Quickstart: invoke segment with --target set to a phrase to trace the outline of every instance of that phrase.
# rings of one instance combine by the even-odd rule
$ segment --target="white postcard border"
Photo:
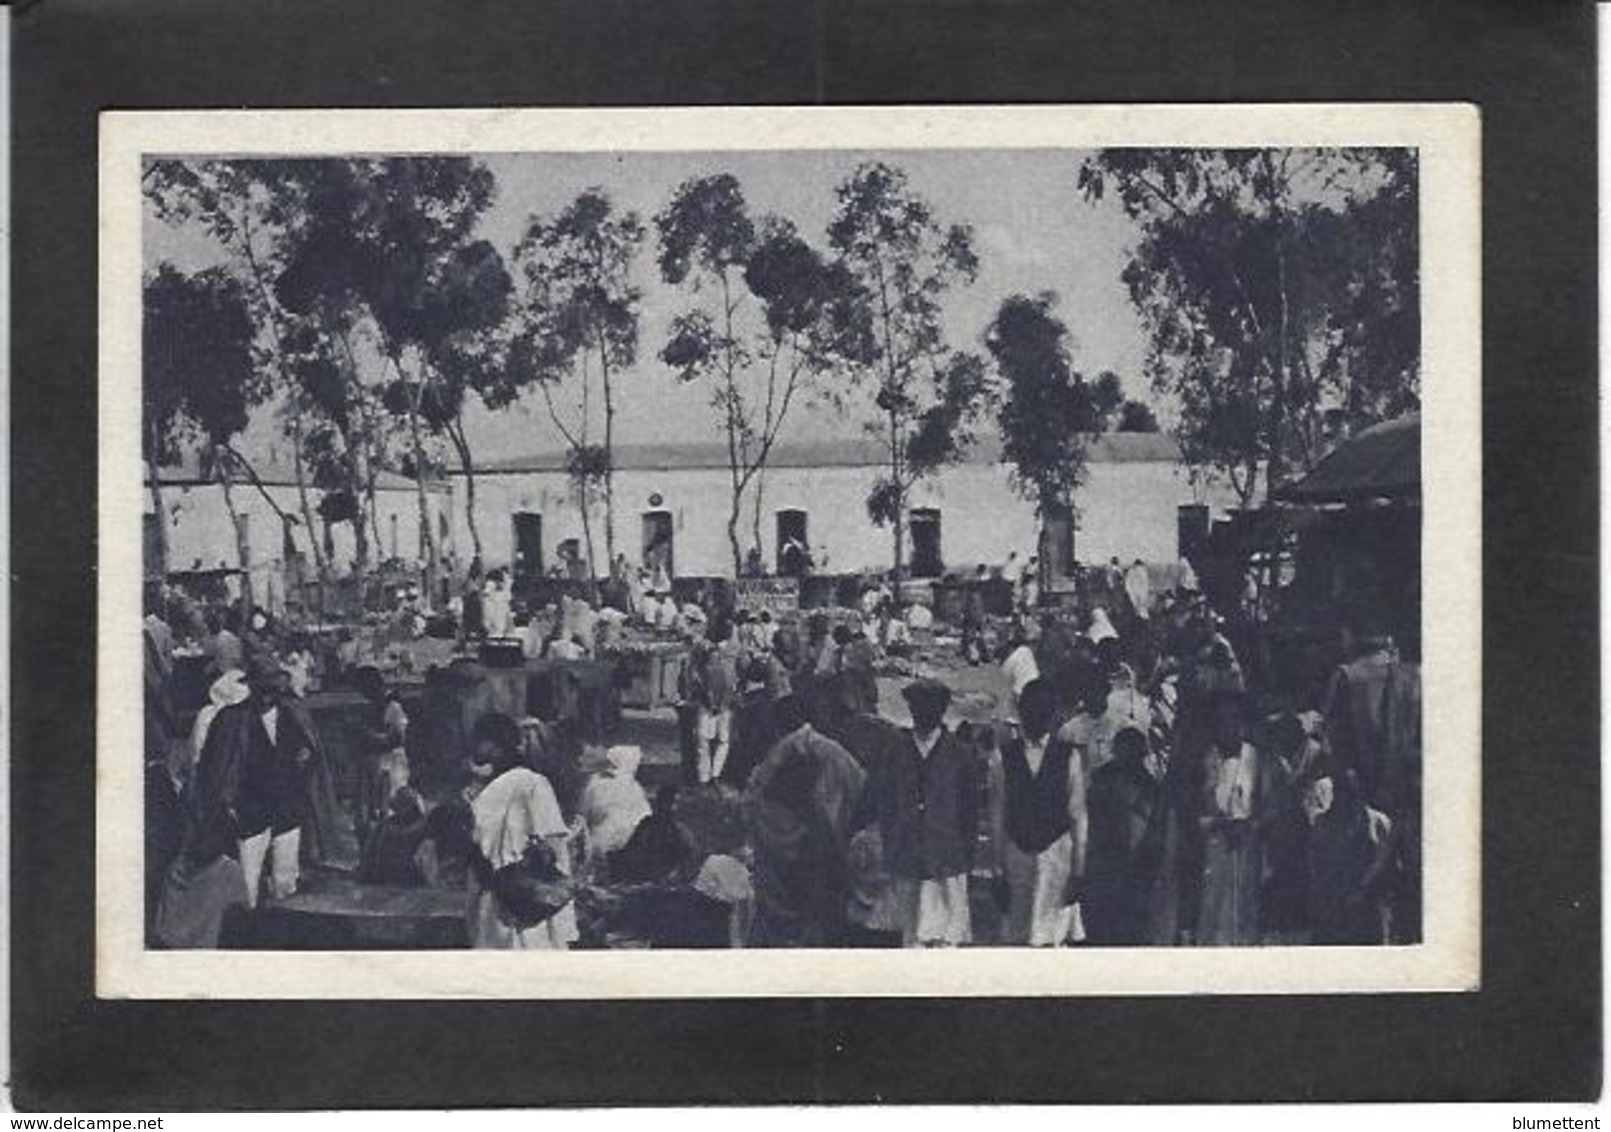
[[[99,528],[96,825],[96,994],[113,998],[635,998],[793,996],[984,996],[1462,991],[1480,983],[1481,599],[1481,236],[1479,116],[1469,104],[1274,104],[1270,105],[482,110],[149,111],[102,114],[100,145]],[[1390,948],[1134,949],[774,952],[173,952],[145,951],[143,944],[140,460],[141,161],[144,154],[283,155],[572,151],[868,150],[1302,145],[1414,146],[1420,151],[1422,280],[1423,639],[1425,944]]]

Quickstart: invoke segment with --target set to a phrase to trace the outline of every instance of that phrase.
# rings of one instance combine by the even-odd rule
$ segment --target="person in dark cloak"
[[[744,666],[741,673],[739,697],[734,710],[730,753],[720,780],[738,791],[744,789],[754,768],[759,764],[778,737],[774,713],[775,698],[770,689],[772,671],[768,657],[752,656]]]
[[[472,558],[461,592],[461,622],[462,638],[466,641],[478,641],[486,638],[486,628],[484,612],[483,589],[485,580],[481,557],[477,555]]]
[[[185,822],[184,798],[190,771],[186,754],[188,747],[184,742],[163,741],[155,747],[147,746],[145,766],[144,849],[146,934],[149,945],[155,946],[155,925],[166,876],[184,846]]]
[[[1095,946],[1133,946],[1173,943],[1173,893],[1159,891],[1167,884],[1175,833],[1174,812],[1162,778],[1161,764],[1150,756],[1147,738],[1138,728],[1126,727],[1114,735],[1112,759],[1092,773],[1087,798],[1089,839],[1083,895],[1084,922],[1089,943]],[[1169,913],[1169,938],[1160,940],[1153,926],[1160,910]]]
[[[286,720],[280,706],[289,695],[289,679],[276,662],[255,656],[248,670],[248,699],[219,709],[210,725],[185,802],[184,842],[166,877],[153,931],[157,944],[170,948],[210,948],[219,946],[226,911],[235,905],[255,906],[258,883],[279,812],[279,790],[287,775],[283,763],[295,741],[295,727]]]
[[[1272,945],[1307,942],[1308,856],[1309,827],[1302,805],[1304,790],[1321,756],[1320,744],[1307,733],[1300,717],[1290,712],[1264,722],[1256,737],[1268,750],[1267,764],[1271,787],[1262,830],[1265,845],[1262,889],[1259,902],[1261,940]]]
[[[781,737],[752,775],[747,806],[755,857],[755,916],[751,938],[754,945],[770,947],[833,947],[842,943],[849,892],[847,853],[853,819],[867,778],[851,754],[812,726],[802,702],[787,696],[775,708]]]
[[[293,681],[292,692],[281,701],[282,715],[294,730],[306,757],[284,764],[282,820],[300,829],[299,859],[303,865],[348,870],[358,864],[360,848],[351,815],[340,803],[336,795],[334,774],[319,730],[303,696],[297,692]]]
[[[652,883],[665,880],[691,864],[695,851],[692,837],[686,827],[677,818],[676,809],[679,790],[676,783],[667,783],[653,796],[651,813],[637,825],[623,847],[609,856],[609,877],[611,881],[631,884]]]
[[[1392,854],[1391,821],[1387,816],[1367,805],[1352,768],[1339,767],[1318,773],[1306,794],[1305,807],[1312,825],[1309,843],[1309,900],[1310,942],[1317,945],[1346,946],[1380,945],[1385,942],[1384,896],[1391,884]]]
[[[422,799],[412,787],[405,787],[392,797],[387,816],[373,831],[364,847],[358,880],[364,884],[403,887],[420,887],[429,883],[422,852],[427,833],[427,813]]]
[[[815,796],[816,770],[810,759],[799,753],[780,764],[756,798],[752,813],[758,902],[753,941],[765,947],[822,947],[837,944],[842,934],[843,911],[849,891],[844,859],[834,844],[833,831]]]

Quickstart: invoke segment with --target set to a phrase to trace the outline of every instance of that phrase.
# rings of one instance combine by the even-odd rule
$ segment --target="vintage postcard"
[[[1480,987],[1481,583],[1479,116],[1469,105],[1271,105],[106,113],[101,120],[97,992],[106,997],[542,998],[1386,992]]]

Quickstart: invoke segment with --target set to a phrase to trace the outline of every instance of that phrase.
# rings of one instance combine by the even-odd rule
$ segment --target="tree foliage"
[[[1279,484],[1289,467],[1308,468],[1326,451],[1329,421],[1356,427],[1406,411],[1418,404],[1419,346],[1416,160],[1413,151],[1381,149],[1103,150],[1080,166],[1079,189],[1093,202],[1111,192],[1140,231],[1124,281],[1149,333],[1147,371],[1154,388],[1178,403],[1177,435],[1190,462],[1226,473],[1245,502],[1251,499],[1261,463],[1269,485]]]
[[[729,173],[686,180],[654,222],[659,238],[659,267],[664,282],[688,287],[696,304],[675,316],[659,358],[684,382],[708,384],[711,403],[726,441],[731,488],[727,532],[735,573],[742,568],[743,553],[737,533],[746,492],[755,489],[754,541],[760,544],[761,475],[794,405],[803,394],[832,402],[836,392],[820,380],[847,364],[868,357],[870,336],[856,299],[857,284],[843,266],[829,262],[784,219],[773,216],[752,220],[738,180]]]
[[[1160,431],[1160,424],[1152,408],[1146,403],[1135,400],[1126,400],[1120,407],[1119,417],[1114,426],[1114,431],[1133,433],[1156,433]]]
[[[960,456],[971,440],[970,429],[986,402],[985,366],[977,357],[952,351],[945,339],[942,298],[955,286],[972,283],[979,267],[972,232],[966,225],[941,225],[928,202],[911,190],[905,172],[880,161],[860,165],[837,189],[837,207],[828,229],[829,241],[841,267],[853,282],[857,321],[869,328],[869,344],[861,372],[873,380],[876,415],[863,427],[885,447],[888,463],[867,501],[870,518],[893,528],[894,569],[898,575],[903,566],[905,513],[913,485]]]
[[[285,305],[310,316],[323,312],[326,331],[341,335],[360,322],[369,328],[388,370],[377,383],[378,397],[365,392],[350,337],[343,337],[351,393],[363,404],[379,404],[406,432],[409,452],[397,461],[416,481],[420,527],[426,548],[429,589],[434,594],[440,555],[423,482],[441,466],[432,441],[441,436],[452,441],[465,475],[473,477],[473,456],[462,427],[462,414],[469,394],[501,381],[491,341],[506,318],[512,283],[497,248],[475,235],[478,223],[495,198],[495,181],[487,166],[465,157],[394,157],[322,163],[307,179],[307,223],[294,258],[278,283]],[[470,486],[469,524],[473,540],[479,543]],[[378,414],[367,422],[374,433],[386,427]],[[375,458],[384,452],[379,444],[371,444]]]
[[[1034,503],[1043,518],[1056,514],[1076,515],[1075,494],[1085,479],[1089,437],[1106,430],[1123,397],[1117,376],[1106,371],[1091,381],[1071,365],[1069,331],[1054,312],[1058,297],[1049,291],[1033,296],[1015,294],[1004,300],[986,331],[985,343],[1004,382],[999,412],[1004,454],[1011,465],[1015,487]]]
[[[573,474],[573,487],[580,499],[590,566],[597,575],[589,513],[595,480],[602,486],[605,508],[606,554],[614,561],[616,540],[614,504],[614,432],[619,378],[638,360],[641,292],[631,281],[631,268],[646,232],[638,213],[618,210],[602,188],[586,189],[556,215],[531,217],[513,256],[521,277],[517,327],[512,331],[508,360],[517,386],[535,385],[542,393],[546,409],[573,458],[597,448],[603,463],[596,476]],[[562,412],[555,390],[567,376],[574,378],[575,403]],[[603,417],[601,440],[594,441],[594,373]],[[597,467],[597,458],[590,454],[580,462],[588,469]]]
[[[177,463],[187,440],[214,445],[228,444],[247,427],[251,408],[260,403],[268,389],[254,354],[255,330],[242,284],[226,271],[215,267],[189,276],[164,262],[145,281],[142,335],[145,459],[160,464]]]
[[[144,280],[142,337],[143,445],[155,515],[162,531],[166,521],[160,489],[160,465],[176,462],[189,444],[200,445],[200,463],[219,477],[236,532],[238,565],[248,567],[246,538],[235,509],[230,483],[237,463],[243,463],[232,445],[268,389],[256,363],[255,330],[243,284],[228,272],[215,267],[189,276],[165,262]],[[250,579],[242,590],[245,606],[251,607]],[[160,571],[166,572],[166,539],[164,533]]]
[[[254,328],[254,348],[260,364],[284,399],[286,428],[291,447],[301,519],[309,533],[310,550],[322,576],[328,567],[319,540],[313,536],[313,512],[303,465],[304,425],[298,398],[293,393],[284,341],[289,319],[274,293],[273,278],[283,267],[292,234],[307,216],[298,163],[272,159],[201,160],[159,159],[147,162],[142,175],[142,191],[161,221],[199,226],[226,255],[225,269],[239,279]]]

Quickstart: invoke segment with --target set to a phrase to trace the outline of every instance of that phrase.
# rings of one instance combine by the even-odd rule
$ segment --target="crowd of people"
[[[147,617],[147,935],[153,947],[217,947],[229,912],[294,893],[306,867],[353,869],[361,882],[467,892],[466,937],[473,948],[546,948],[601,944],[595,921],[613,914],[636,923],[654,947],[1196,946],[1414,943],[1420,932],[1420,714],[1418,673],[1382,635],[1348,641],[1304,702],[1279,702],[1245,675],[1230,626],[1192,589],[1157,587],[1142,564],[1112,564],[1074,607],[1047,607],[1033,560],[995,573],[1012,583],[1011,615],[989,614],[972,594],[949,623],[887,582],[868,584],[855,609],[787,616],[676,602],[647,587],[617,609],[568,598],[517,626],[499,570],[465,588],[457,611],[462,639],[522,635],[526,656],[602,657],[626,624],[684,640],[677,721],[680,768],[651,795],[636,745],[587,746],[554,722],[483,712],[451,774],[424,781],[411,765],[408,712],[372,667],[348,677],[367,705],[357,797],[344,809],[329,760],[304,702],[312,649],[259,612],[233,628],[227,615],[154,604]],[[186,648],[203,652],[210,681],[206,706],[183,735],[167,699],[174,655]],[[991,711],[956,713],[948,673],[999,665],[1000,698]],[[879,701],[894,657],[911,658],[902,688],[904,714]],[[714,810],[736,814],[737,834],[722,839],[696,826]]]

